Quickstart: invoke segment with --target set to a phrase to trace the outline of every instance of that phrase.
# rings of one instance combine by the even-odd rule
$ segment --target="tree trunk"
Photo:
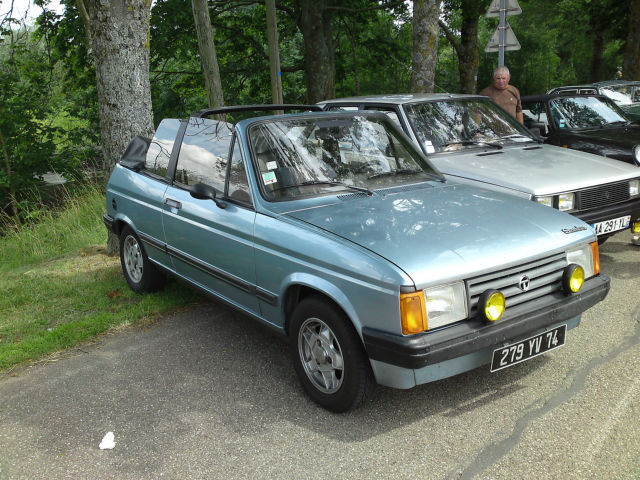
[[[220,107],[224,105],[224,101],[221,81],[214,40],[213,31],[208,8],[207,0],[192,0],[192,6],[201,61],[208,104],[209,108]]]
[[[413,43],[412,66],[411,91],[417,93],[433,93],[434,89],[434,85],[435,69],[437,60],[439,27],[438,22],[440,11],[440,0],[415,0],[413,3]]]
[[[597,82],[601,80],[602,72],[602,63],[604,48],[604,35],[602,31],[594,31],[594,36],[592,46],[592,58],[591,63],[590,74],[591,82]]]
[[[87,30],[87,37],[96,72],[101,138],[103,157],[103,171],[106,181],[111,171],[133,136],[140,135],[151,138],[154,131],[149,76],[149,40],[150,0],[77,0]],[[110,234],[107,246],[108,253],[112,254],[117,251],[117,238]]]
[[[460,13],[462,17],[460,40],[455,36],[451,28],[442,21],[439,22],[447,38],[453,47],[458,58],[458,64],[460,84],[460,89],[462,93],[475,93],[477,82],[477,74],[479,63],[478,38],[478,33],[479,17],[485,13],[489,6],[491,0],[462,0],[460,8]]]
[[[84,0],[90,27],[91,48],[96,72],[104,171],[106,178],[134,135],[141,135],[151,138],[153,134],[153,120],[149,78],[149,34],[150,0]]]
[[[640,80],[640,0],[631,0],[630,11],[630,16],[628,33],[623,63],[623,79],[628,80]]]
[[[328,0],[300,0],[300,14],[298,25],[304,38],[305,54],[305,64],[307,88],[307,99],[308,103],[314,103],[327,99],[335,98],[335,74],[334,53],[331,26],[331,12],[326,8]]]
[[[460,49],[458,57],[458,64],[461,92],[469,94],[475,93],[477,80],[477,74],[479,63],[478,40],[478,29],[479,17],[475,15],[468,16],[463,14],[461,33]]]
[[[265,4],[267,20],[267,33],[269,49],[270,72],[272,95],[272,104],[283,104],[283,96],[281,80],[281,74],[278,37],[277,20],[275,4],[275,0],[266,0]]]

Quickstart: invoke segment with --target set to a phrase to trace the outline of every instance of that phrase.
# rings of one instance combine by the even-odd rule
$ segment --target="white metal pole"
[[[504,66],[504,55],[506,39],[506,0],[500,0],[500,6],[499,27],[498,25],[499,33],[499,51],[498,66],[500,67]]]

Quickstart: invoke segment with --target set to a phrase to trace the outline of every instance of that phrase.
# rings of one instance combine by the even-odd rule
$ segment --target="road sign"
[[[505,12],[506,16],[513,15],[518,15],[522,13],[521,8],[516,0],[505,0]],[[485,16],[488,17],[499,17],[501,9],[500,6],[500,0],[493,0]]]
[[[509,24],[505,20],[504,37],[503,45],[505,51],[514,50],[519,50],[521,46]],[[499,51],[500,45],[500,26],[495,31],[485,47],[485,52],[495,52]]]
[[[485,47],[485,52],[491,52],[498,51],[498,67],[504,66],[504,52],[507,50],[519,50],[521,47],[506,19],[507,15],[520,15],[522,12],[517,0],[492,0],[490,7],[486,14],[486,17],[499,17],[499,23],[498,27]]]

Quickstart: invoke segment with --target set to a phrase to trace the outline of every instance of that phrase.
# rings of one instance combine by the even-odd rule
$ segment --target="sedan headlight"
[[[638,179],[634,179],[636,180],[631,180],[629,183],[629,194],[631,197],[640,195],[640,180]]]
[[[582,267],[584,274],[584,278],[587,279],[599,273],[599,259],[598,242],[593,242],[590,244],[581,246],[581,247],[569,250],[566,252],[566,256],[568,264],[576,264]]]
[[[574,201],[575,197],[574,193],[565,193],[559,195],[558,209],[562,211],[573,210],[574,208]]]
[[[468,316],[464,283],[460,282],[457,283],[425,289],[424,291],[429,330],[435,328],[462,320]]]
[[[539,197],[535,197],[534,200],[539,203],[546,206],[553,207],[553,196],[541,196]]]
[[[640,145],[636,145],[633,150],[633,156],[635,161],[638,166],[640,166]]]
[[[415,334],[429,329],[433,329],[465,319],[468,315],[465,286],[463,282],[428,288],[418,292],[400,295],[401,318],[403,334]]]

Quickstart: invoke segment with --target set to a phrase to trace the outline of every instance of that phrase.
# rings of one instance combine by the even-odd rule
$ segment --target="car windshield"
[[[507,144],[534,141],[533,136],[513,118],[488,99],[451,100],[404,105],[407,115],[418,140],[426,153],[445,152],[478,147],[500,148]]]
[[[628,119],[624,117],[617,107],[597,97],[558,97],[550,101],[550,108],[553,119],[556,126],[561,129],[565,128],[578,129],[600,127],[627,123]]]
[[[628,105],[634,103],[640,103],[640,84],[622,84],[618,85],[612,85],[602,86],[600,89],[602,93],[620,105]]]
[[[252,126],[249,132],[250,141],[254,156],[254,162],[263,193],[268,200],[283,200],[348,191],[370,194],[376,189],[431,180],[441,180],[441,176],[397,129],[391,126],[391,122],[384,117],[342,116],[332,117],[325,116],[268,120]]]

